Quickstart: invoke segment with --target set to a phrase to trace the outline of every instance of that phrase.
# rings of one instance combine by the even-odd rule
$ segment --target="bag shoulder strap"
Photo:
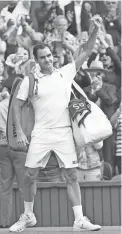
[[[72,83],[75,88],[81,95],[87,99],[88,102],[88,97],[87,96],[81,87],[73,80],[73,82]]]

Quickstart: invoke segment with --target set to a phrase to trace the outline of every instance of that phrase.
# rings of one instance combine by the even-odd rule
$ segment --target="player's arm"
[[[25,135],[22,129],[21,124],[21,114],[22,108],[24,104],[28,97],[29,87],[29,81],[28,77],[26,77],[21,84],[20,89],[19,88],[18,94],[15,100],[15,105],[13,107],[13,118],[16,130],[17,136],[17,144],[22,148],[26,148],[27,150],[27,144],[29,144],[29,143],[26,136]]]
[[[75,62],[76,66],[76,70],[78,71],[84,62],[89,57],[92,52],[94,45],[96,41],[97,35],[102,22],[102,18],[98,15],[95,15],[92,19],[92,20],[94,24],[94,29],[92,33],[89,38],[89,39],[85,45],[84,46],[82,51],[81,48],[81,46],[79,46],[79,47],[78,51],[79,49],[80,54],[79,55],[76,59]],[[81,50],[81,53],[80,51]]]

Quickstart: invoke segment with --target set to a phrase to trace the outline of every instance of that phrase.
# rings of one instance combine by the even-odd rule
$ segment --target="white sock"
[[[25,212],[23,213],[28,214],[32,213],[31,214],[34,212],[33,211],[34,201],[32,202],[25,202],[24,200],[24,206]]]
[[[83,218],[83,214],[82,205],[80,205],[72,207],[74,212],[75,220],[76,221],[77,221],[82,218]]]

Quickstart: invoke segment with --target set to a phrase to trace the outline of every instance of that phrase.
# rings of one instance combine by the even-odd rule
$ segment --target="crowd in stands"
[[[121,105],[121,17],[118,9],[121,3],[118,1],[86,1],[78,0],[65,2],[64,6],[60,5],[61,1],[53,1],[51,0],[39,1],[36,8],[33,1],[29,0],[14,0],[8,2],[4,8],[0,11],[0,167],[2,170],[3,164],[3,158],[9,151],[6,135],[6,128],[7,114],[10,94],[13,82],[17,76],[25,77],[34,67],[38,65],[34,59],[33,52],[33,46],[43,41],[49,46],[54,57],[54,67],[58,68],[69,63],[80,53],[91,34],[93,29],[92,24],[92,17],[97,14],[101,15],[103,19],[103,23],[95,44],[92,53],[77,74],[75,80],[85,92],[90,100],[96,103],[103,111],[107,116],[113,127],[113,135],[104,141],[102,146],[97,148],[95,145],[84,148],[81,154],[78,171],[78,177],[80,182],[85,181],[91,181],[110,180],[121,173],[122,140],[121,135],[122,120]],[[65,181],[58,167],[54,152],[52,152],[51,157],[46,168],[39,172],[38,181],[59,182]],[[34,6],[34,13],[31,13]],[[99,5],[101,5],[101,12]]]

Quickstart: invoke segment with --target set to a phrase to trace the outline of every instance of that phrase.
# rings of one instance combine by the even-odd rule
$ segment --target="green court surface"
[[[73,231],[71,227],[56,227],[52,228],[54,227],[48,228],[28,228],[24,231],[20,233],[27,234],[71,234],[69,233],[74,234],[82,233],[87,234],[98,234],[96,233],[101,234],[121,234],[121,227],[117,227],[113,226],[112,227],[106,226],[108,227],[102,227],[102,229],[101,230],[96,232],[92,231],[83,231],[79,232]],[[0,229],[0,234],[6,234],[11,233],[8,229]]]

